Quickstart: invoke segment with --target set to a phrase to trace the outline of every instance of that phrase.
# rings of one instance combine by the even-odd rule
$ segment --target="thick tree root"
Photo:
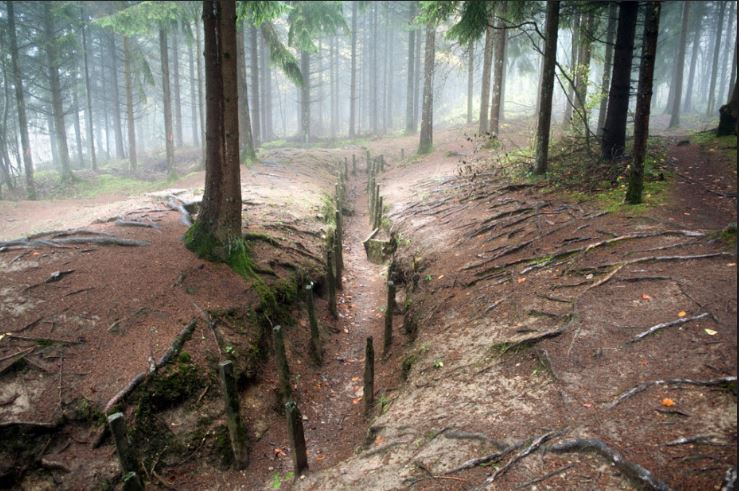
[[[108,413],[115,405],[121,402],[135,390],[140,385],[151,377],[155,373],[178,355],[184,344],[191,336],[198,323],[193,319],[190,323],[185,326],[175,339],[171,346],[153,367],[147,372],[142,372],[138,374],[121,390],[108,401],[104,408],[104,413]]]
[[[74,236],[49,239],[22,239],[4,242],[0,242],[0,252],[17,248],[59,247],[64,247],[70,245],[90,244],[99,245],[114,245],[127,247],[140,246],[146,246],[150,242],[131,239],[127,239],[110,236],[93,236],[89,237],[81,236]]]
[[[560,434],[561,430],[559,431],[554,431],[546,433],[537,437],[525,448],[520,451],[509,461],[486,479],[485,483],[490,483],[495,481],[499,477],[505,473],[516,463],[537,450],[546,442],[552,438]]]
[[[160,228],[158,224],[151,222],[146,222],[134,220],[127,220],[121,217],[120,217],[115,220],[115,226],[128,227],[153,228],[158,229]]]
[[[540,477],[526,482],[516,487],[516,489],[523,489],[544,481],[563,473],[575,466],[575,464],[569,464],[565,466],[548,473]]]
[[[736,486],[737,472],[735,467],[730,467],[727,471],[724,477],[721,487],[721,491],[734,491]]]
[[[653,490],[662,491],[670,491],[671,489],[667,484],[654,477],[651,472],[639,465],[625,460],[622,454],[616,450],[610,447],[603,441],[596,439],[577,439],[556,444],[549,447],[548,450],[557,453],[566,453],[580,451],[592,451],[606,458],[630,479],[641,485]]]
[[[675,440],[665,443],[665,446],[674,446],[694,444],[710,445],[719,446],[728,446],[728,444],[720,441],[716,439],[716,437],[709,435],[696,435],[689,437],[681,437]]]
[[[682,325],[688,322],[703,319],[709,317],[709,313],[705,312],[692,317],[685,317],[675,320],[655,325],[637,335],[628,342],[632,343],[637,342],[654,333],[667,328]]]
[[[627,399],[653,386],[664,385],[681,385],[704,386],[710,387],[713,386],[721,386],[735,384],[737,379],[734,375],[715,379],[707,380],[677,379],[673,379],[659,380],[644,382],[622,393],[614,400],[604,406],[607,409],[612,409]]]
[[[476,467],[483,464],[494,463],[499,461],[513,451],[519,448],[523,445],[523,442],[519,442],[511,445],[501,450],[483,457],[469,460],[459,466],[444,473],[444,475],[454,474],[458,472]]]

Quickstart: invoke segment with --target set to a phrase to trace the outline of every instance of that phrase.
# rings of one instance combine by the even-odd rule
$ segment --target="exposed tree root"
[[[610,268],[618,265],[622,265],[624,266],[649,262],[689,261],[688,260],[708,259],[722,257],[734,257],[733,254],[726,252],[720,252],[716,253],[712,253],[695,255],[658,256],[652,256],[633,259],[625,261],[608,263],[594,267],[581,269],[580,272],[590,272]]]
[[[198,323],[194,319],[185,326],[165,353],[148,372],[142,372],[138,374],[121,390],[108,401],[104,408],[104,413],[108,413],[112,407],[121,402],[137,388],[142,383],[149,379],[155,373],[179,354],[184,344],[191,336]]]
[[[516,489],[522,489],[544,481],[563,473],[576,465],[574,464],[568,464],[568,465],[548,473],[540,477],[526,482],[516,487]]]
[[[561,429],[560,431],[554,431],[546,433],[537,437],[525,448],[520,451],[510,460],[486,479],[485,483],[490,483],[495,481],[499,477],[505,473],[516,463],[540,448],[542,444],[561,433]]]
[[[182,200],[174,195],[170,195],[166,202],[166,206],[171,209],[180,213],[180,222],[185,225],[189,227],[193,224],[191,213],[186,209],[186,203]]]
[[[131,227],[150,228],[158,229],[160,228],[158,224],[151,222],[146,222],[134,220],[127,220],[121,217],[120,217],[115,220],[115,226],[127,227]]]
[[[735,376],[729,376],[708,380],[676,379],[667,379],[644,382],[622,393],[614,400],[604,406],[607,409],[612,409],[627,399],[653,386],[662,385],[685,385],[714,387],[735,384],[737,379]]]
[[[22,239],[4,242],[0,242],[0,252],[17,248],[57,247],[64,247],[69,245],[90,244],[102,245],[135,246],[145,246],[149,244],[148,242],[139,240],[121,238],[105,235],[103,236],[93,236],[89,237],[81,236],[77,236],[63,237],[51,239]]]
[[[734,491],[736,485],[737,475],[736,467],[732,467],[727,470],[721,485],[721,491]]]
[[[709,313],[705,312],[692,317],[684,317],[668,322],[657,324],[642,332],[629,341],[631,344],[637,342],[646,337],[666,328],[682,325],[688,322],[703,319],[709,317]]]
[[[478,458],[469,460],[457,467],[445,472],[444,475],[454,474],[458,472],[476,467],[480,465],[497,462],[513,451],[519,448],[523,445],[523,442],[517,442],[497,452]]]
[[[660,491],[670,491],[671,489],[668,485],[655,477],[651,472],[639,465],[625,460],[622,454],[609,446],[603,441],[596,439],[579,439],[562,442],[551,446],[547,450],[557,453],[565,453],[581,451],[592,451],[606,458],[630,479],[642,486],[646,486],[649,489]]]
[[[696,435],[689,437],[682,437],[672,441],[665,443],[665,446],[675,446],[691,444],[713,445],[716,446],[727,446],[730,444],[717,440],[715,436],[709,435]]]
[[[1,340],[4,337],[25,341],[37,342],[46,343],[55,343],[72,345],[81,344],[85,342],[82,338],[75,340],[65,339],[46,337],[35,337],[27,336],[9,332],[1,336],[0,337]]]

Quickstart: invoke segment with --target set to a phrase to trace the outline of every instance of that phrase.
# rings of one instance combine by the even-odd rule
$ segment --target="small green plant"
[[[433,280],[432,275],[428,274],[424,276],[425,281],[429,282]]]
[[[444,363],[443,360],[439,359],[435,359],[432,365],[434,369],[440,369],[444,367]]]
[[[234,346],[229,344],[224,348],[224,352],[228,355],[231,356],[235,353],[235,349]]]
[[[272,476],[271,489],[280,489],[284,483],[288,483],[294,479],[294,471],[289,471],[283,475],[277,472]]]
[[[381,410],[381,414],[384,414],[389,407],[392,401],[384,394],[381,394],[378,400]]]

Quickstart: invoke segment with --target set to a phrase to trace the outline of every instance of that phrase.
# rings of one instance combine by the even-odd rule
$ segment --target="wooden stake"
[[[385,313],[384,338],[383,343],[383,356],[386,356],[389,352],[392,341],[393,313],[395,301],[396,288],[394,281],[388,281],[387,284],[388,288],[387,303]]]
[[[343,287],[343,281],[342,276],[344,264],[343,261],[343,251],[342,246],[343,242],[342,238],[343,234],[343,222],[341,211],[337,209],[335,216],[336,228],[334,238],[335,271],[336,277],[336,283],[337,289],[341,290]]]
[[[374,405],[374,355],[373,340],[372,336],[366,338],[365,360],[364,383],[365,416],[369,416]]]
[[[290,372],[287,360],[284,343],[284,335],[281,326],[277,325],[272,328],[275,357],[278,373],[280,402],[283,403],[292,399],[292,388],[290,382]]]
[[[401,152],[400,156],[401,160],[404,160],[405,158],[405,153],[404,148],[401,148]]]
[[[308,468],[307,455],[302,416],[297,405],[294,401],[288,401],[285,405],[288,429],[288,434],[293,458],[295,479],[298,479]]]
[[[320,366],[322,363],[322,358],[323,352],[321,343],[318,323],[315,311],[313,292],[313,284],[311,281],[305,288],[307,309],[309,318],[311,339],[310,350],[311,357],[316,364]]]
[[[124,414],[120,412],[117,412],[108,416],[108,423],[113,437],[124,479],[124,487],[128,490],[143,490],[144,486],[138,474],[138,466],[137,459],[134,452],[131,448],[128,438]]]
[[[236,469],[245,469],[248,463],[247,440],[246,430],[240,415],[240,401],[233,369],[233,363],[230,359],[219,363],[219,370],[224,392],[226,419],[232,449],[234,457],[234,465]]]
[[[378,157],[379,161],[379,167],[381,172],[384,172],[385,163],[384,159],[384,155],[381,155]]]
[[[356,157],[353,153],[352,158],[352,175],[356,176],[356,170],[357,172],[356,163]]]
[[[338,318],[338,315],[336,301],[336,286],[333,266],[334,268],[334,255],[332,246],[333,240],[333,235],[332,231],[329,235],[329,241],[327,245],[326,256],[326,271],[328,291],[328,297],[329,311],[334,319]]]
[[[344,175],[343,173],[345,180],[348,175],[348,160],[346,156],[344,159]]]
[[[378,195],[376,205],[376,211],[374,228],[379,228],[382,226],[383,206],[383,197]],[[379,194],[379,188],[378,191]]]

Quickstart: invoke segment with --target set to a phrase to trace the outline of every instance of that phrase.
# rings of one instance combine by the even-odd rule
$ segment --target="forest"
[[[733,0],[438,0],[4,1],[0,7],[0,489],[284,489],[307,490],[652,489],[736,489],[737,446],[737,3]]]

